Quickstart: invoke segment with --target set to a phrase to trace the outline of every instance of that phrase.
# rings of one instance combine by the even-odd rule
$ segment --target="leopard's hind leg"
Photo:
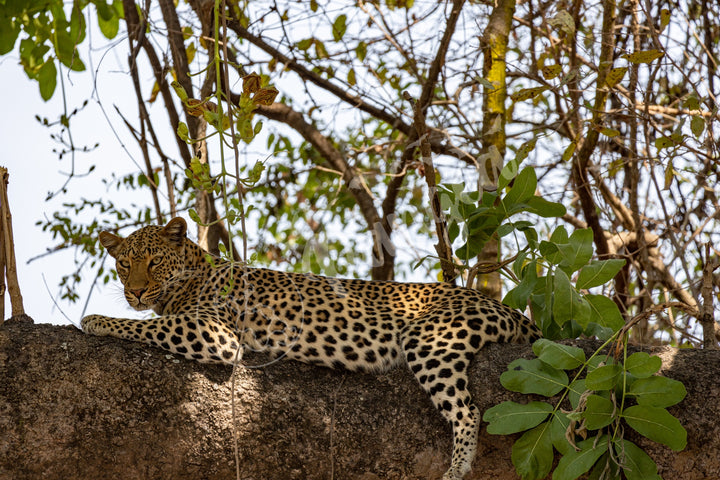
[[[468,386],[468,369],[470,362],[481,345],[473,345],[478,342],[484,343],[477,336],[458,334],[452,322],[439,321],[438,317],[417,319],[405,327],[401,333],[401,345],[409,367],[440,413],[451,423],[453,432],[453,449],[450,469],[443,475],[443,480],[460,480],[470,471],[473,460],[476,454],[478,433],[481,417],[479,410],[472,402]]]

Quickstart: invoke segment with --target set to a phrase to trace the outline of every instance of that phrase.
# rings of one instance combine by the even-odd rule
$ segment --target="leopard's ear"
[[[185,238],[186,238],[187,226],[186,221],[180,217],[175,217],[162,229],[161,234],[167,238],[170,244],[178,247],[182,246]]]
[[[102,231],[99,235],[100,242],[112,257],[117,258],[116,254],[119,247],[125,239],[107,231]]]

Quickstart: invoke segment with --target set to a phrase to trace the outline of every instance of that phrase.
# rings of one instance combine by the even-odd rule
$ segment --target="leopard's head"
[[[137,310],[146,310],[155,308],[165,292],[172,288],[173,278],[177,279],[184,271],[185,263],[185,248],[187,225],[183,218],[173,218],[166,226],[146,226],[124,238],[106,231],[100,233],[99,238],[101,243],[116,260],[116,269],[124,287],[124,295],[130,306]]]

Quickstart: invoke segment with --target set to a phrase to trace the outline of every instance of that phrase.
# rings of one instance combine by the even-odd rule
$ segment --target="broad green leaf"
[[[614,332],[620,329],[624,324],[624,320],[616,303],[609,298],[603,295],[587,295],[583,296],[590,306],[589,317],[591,322],[609,328]]]
[[[609,390],[614,388],[623,369],[618,365],[604,365],[593,370],[587,374],[585,381],[586,387],[591,390]]]
[[[548,396],[552,396],[560,392],[568,383],[568,378],[565,372],[557,369],[546,364],[538,359],[518,359],[508,364],[508,370],[501,375],[500,380],[502,385],[509,390],[522,393],[533,393]]]
[[[537,178],[534,169],[530,167],[525,167],[515,179],[513,185],[507,195],[502,200],[504,207],[509,210],[513,205],[523,203],[534,195],[537,184]]]
[[[648,438],[652,440],[665,445],[676,451],[683,450],[687,443],[687,433],[678,420],[663,408],[649,406],[647,405],[635,405],[624,410],[622,416],[631,428]]]
[[[580,270],[576,284],[577,289],[586,289],[602,285],[612,279],[622,268],[626,262],[624,259],[609,259],[607,260],[595,261],[585,266]]]
[[[613,421],[615,409],[615,406],[611,400],[597,395],[590,395],[587,399],[586,408],[583,415],[586,421],[586,427],[591,430],[596,430],[608,425]]]
[[[587,389],[585,383],[585,379],[581,378],[572,382],[568,388],[569,392],[568,394],[568,398],[574,410],[578,408],[580,398]]]
[[[638,404],[656,407],[666,407],[674,405],[683,400],[687,394],[685,386],[679,381],[665,377],[657,376],[652,376],[648,378],[641,378],[634,381],[626,394],[636,396]]]
[[[556,450],[563,455],[575,450],[568,441],[565,435],[570,422],[566,414],[559,411],[553,415],[550,429],[551,441]]]
[[[653,460],[649,457],[645,451],[632,442],[624,439],[620,439],[614,442],[615,457],[618,459],[623,467],[623,472],[628,480],[663,480],[657,473],[657,466]]]
[[[605,435],[599,439],[591,438],[578,443],[579,451],[574,451],[567,454],[562,457],[559,462],[553,473],[552,480],[573,480],[586,473],[607,450],[608,446]]]
[[[119,30],[119,17],[111,7],[108,7],[104,15],[98,14],[98,25],[102,34],[108,39],[113,39],[116,37]],[[98,11],[100,12],[100,8]]]
[[[46,101],[52,97],[56,88],[57,80],[57,72],[54,60],[51,56],[43,65],[38,72],[38,80],[40,92],[42,99]]]
[[[13,50],[20,31],[20,22],[16,19],[12,19],[0,14],[0,55],[5,55]]]
[[[350,86],[352,86],[356,85],[356,75],[355,71],[352,67],[348,72],[347,77],[347,81]]]
[[[483,418],[484,421],[489,423],[486,430],[491,434],[513,434],[533,428],[543,422],[553,410],[552,406],[544,402],[534,401],[527,404],[521,404],[510,401],[506,401],[485,411]]]
[[[570,321],[575,320],[584,328],[590,320],[590,307],[588,302],[580,296],[572,286],[566,273],[560,269],[556,269],[554,274],[553,285],[553,317],[556,323],[561,326]]]
[[[517,472],[523,480],[532,480],[544,478],[548,475],[552,466],[554,456],[550,434],[549,422],[546,422],[524,433],[513,445],[511,458]]]
[[[567,231],[563,225],[559,225],[553,232],[550,238],[550,242],[557,244],[564,244],[569,242],[569,237]]]
[[[636,352],[628,357],[625,362],[625,369],[637,378],[645,378],[650,377],[656,373],[662,366],[662,361],[658,356],[652,355],[652,356],[645,352]]]
[[[344,14],[340,14],[336,19],[333,24],[332,31],[333,37],[336,42],[342,39],[347,29],[346,22],[348,17]]]
[[[539,196],[534,196],[526,201],[528,211],[545,218],[560,217],[566,213],[566,207],[559,203],[549,201]]]
[[[560,265],[569,267],[571,272],[575,272],[591,260],[593,252],[593,234],[591,229],[579,229],[573,232],[570,236],[567,244],[558,244],[558,246],[564,258]]]
[[[570,370],[578,367],[585,362],[586,357],[584,351],[577,347],[561,344],[545,339],[540,339],[535,342],[532,347],[535,354],[540,360],[558,369]]]

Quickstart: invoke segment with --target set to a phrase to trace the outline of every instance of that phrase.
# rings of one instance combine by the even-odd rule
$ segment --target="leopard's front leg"
[[[240,344],[235,333],[211,319],[181,315],[170,315],[141,320],[109,317],[100,315],[88,315],[81,320],[81,328],[85,333],[101,336],[111,336],[127,340],[144,342],[199,362],[226,363],[231,364],[235,362]]]

